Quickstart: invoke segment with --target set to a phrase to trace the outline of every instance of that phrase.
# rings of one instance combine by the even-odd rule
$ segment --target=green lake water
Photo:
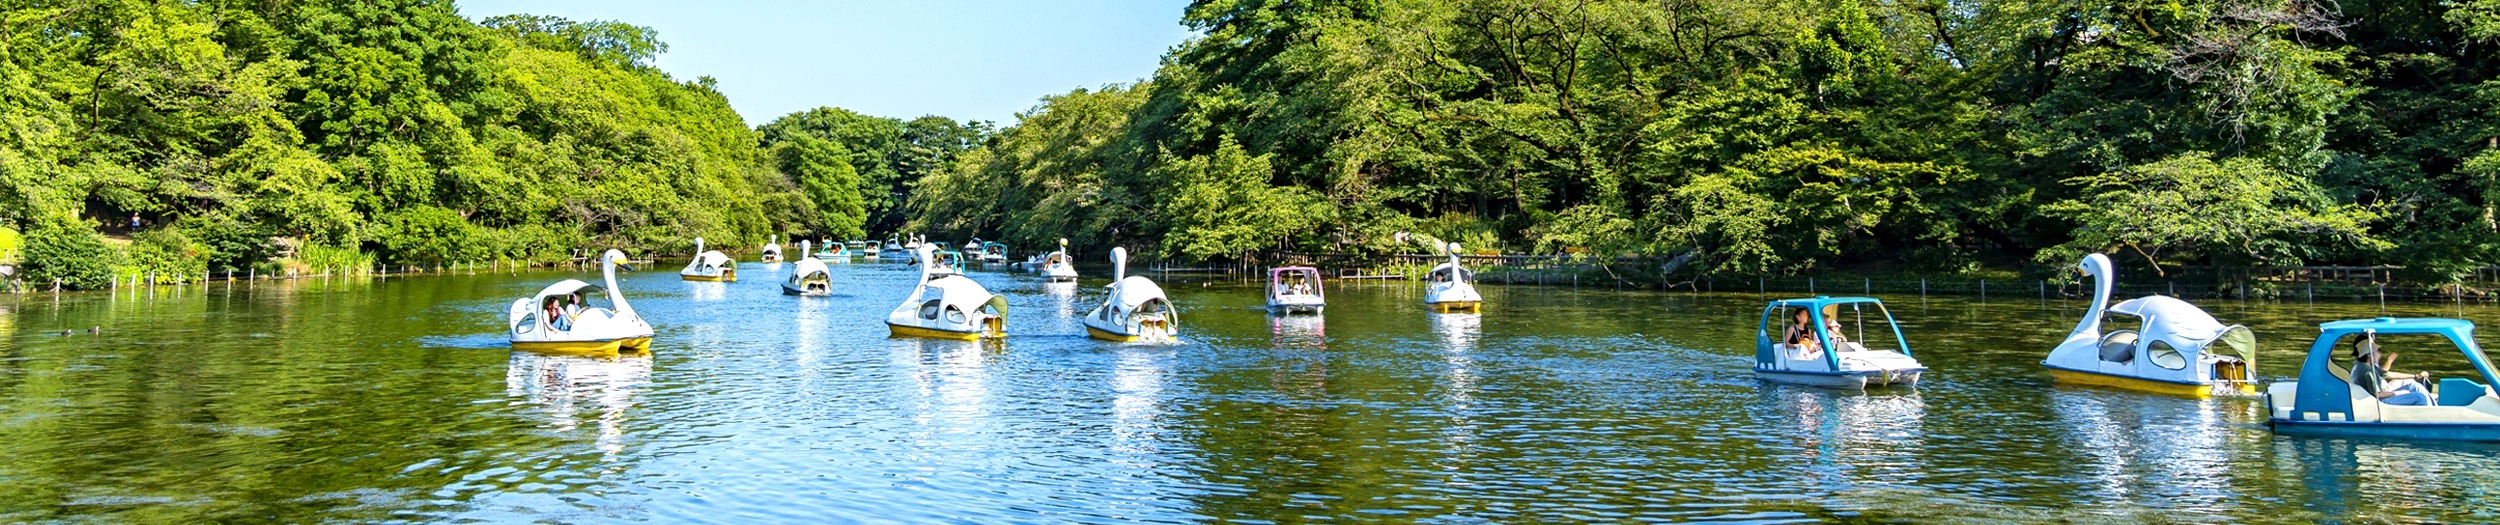
[[[83,294],[0,296],[0,522],[368,521],[601,522],[1214,522],[1263,523],[1704,522],[2492,522],[2500,519],[2500,446],[2283,437],[2269,433],[2255,398],[2192,399],[2055,385],[2037,362],[2082,315],[2082,300],[1886,297],[1929,373],[1917,388],[1850,392],[1762,384],[1748,372],[1760,296],[1488,285],[1483,315],[1427,313],[1416,283],[1332,281],[1325,317],[1271,319],[1248,283],[1172,276],[1163,280],[1180,310],[1185,344],[1127,345],[1088,340],[1074,317],[1100,301],[1103,267],[1080,285],[1049,285],[1026,273],[972,272],[1013,305],[1004,342],[889,339],[881,318],[906,295],[916,272],[898,263],[834,264],[836,298],[780,296],[778,267],[747,263],[740,283],[682,283],[666,265],[625,276],[624,292],[658,331],[653,356],[602,360],[511,353],[499,329],[507,304],[573,272],[314,280]],[[2461,317],[2492,325],[2500,309],[2478,305],[2203,301],[2223,322],[2253,326],[2263,347],[2260,375],[2285,379],[2321,321],[2386,315]],[[2390,347],[2407,355],[2399,368],[2469,376],[2452,350]]]

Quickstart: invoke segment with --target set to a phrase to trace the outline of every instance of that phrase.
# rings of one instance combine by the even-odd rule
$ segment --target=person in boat
[[[1821,343],[1812,329],[1810,310],[1800,308],[1792,310],[1794,317],[1784,336],[1785,343],[1795,350],[1798,359],[1808,359],[1821,354]],[[1831,333],[1837,338],[1837,331]]]
[[[561,302],[560,298],[545,302],[542,315],[546,320],[550,328],[559,331],[569,331],[569,324]]]
[[[2428,380],[2428,374],[2391,372],[2386,367],[2392,365],[2392,354],[2382,357],[2380,350],[2373,337],[2365,337],[2355,341],[2353,348],[2355,362],[2351,374],[2354,382],[2386,404],[2402,406],[2425,406],[2430,404],[2430,393],[2422,382]]]

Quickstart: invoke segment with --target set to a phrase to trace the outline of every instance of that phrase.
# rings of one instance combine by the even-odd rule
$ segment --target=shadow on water
[[[320,280],[0,298],[0,456],[0,521],[98,520],[143,522],[459,520],[573,522],[1421,522],[1648,521],[1901,523],[2500,521],[2500,446],[2277,437],[2264,429],[2260,403],[2243,397],[2200,400],[2054,385],[2037,362],[2083,313],[2080,300],[1885,297],[1930,372],[1918,387],[1849,392],[1759,383],[1748,372],[1762,296],[1486,285],[1483,314],[1427,312],[1413,282],[1332,282],[1325,316],[1268,316],[1252,282],[1159,275],[1181,310],[1181,344],[1114,344],[1087,339],[1076,317],[1103,299],[1105,279],[1050,284],[1030,275],[977,269],[968,276],[1010,299],[1009,339],[979,342],[889,338],[881,321],[918,276],[904,264],[835,263],[835,297],[783,297],[776,286],[791,266],[748,264],[737,283],[685,282],[666,269],[622,275],[627,297],[659,330],[652,356],[604,359],[510,353],[499,329],[504,304],[574,272]],[[2265,348],[2260,375],[2285,378],[2320,321],[2383,315],[2379,304],[2211,301],[2203,305],[2227,323],[2252,325]],[[2499,308],[2449,304],[2391,304],[2385,314],[2500,320]],[[2462,375],[2462,359],[2410,351],[2406,366]]]

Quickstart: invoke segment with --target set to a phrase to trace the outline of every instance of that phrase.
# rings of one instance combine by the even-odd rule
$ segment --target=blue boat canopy
[[[2303,364],[2294,395],[2294,404],[2298,410],[2297,419],[2304,421],[2354,421],[2353,388],[2346,377],[2349,369],[2332,361],[2337,352],[2347,351],[2337,342],[2355,334],[2384,335],[2424,334],[2441,336],[2449,340],[2483,378],[2483,385],[2500,384],[2500,377],[2476,343],[2472,333],[2475,326],[2471,321],[2441,318],[2383,318],[2334,321],[2320,324],[2321,332],[2311,347]]]
[[[1772,301],[1766,306],[1757,329],[1757,368],[1775,361],[1774,348],[1777,343],[1771,333],[1772,327],[1781,320],[1773,317],[1780,308],[1796,308],[1808,310],[1813,326],[1823,326],[1826,318],[1825,308],[1853,304],[1875,304],[1886,326],[1890,328],[1894,341],[1900,345],[1899,352],[1905,356],[1912,356],[1909,346],[1902,336],[1897,321],[1890,316],[1888,309],[1882,307],[1882,300],[1870,297],[1841,297],[1819,296],[1810,298],[1792,298]],[[1839,369],[1838,352],[1826,352],[1823,357],[1832,370]],[[1817,328],[1816,336],[1826,346],[1830,346],[1829,334]]]

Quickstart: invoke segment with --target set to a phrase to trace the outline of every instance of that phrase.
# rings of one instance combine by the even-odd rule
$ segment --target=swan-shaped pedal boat
[[[1460,265],[1461,246],[1457,243],[1451,243],[1447,246],[1449,253],[1449,262],[1439,265],[1427,273],[1427,283],[1425,303],[1429,309],[1439,312],[1468,311],[1480,311],[1482,298],[1472,285],[1474,274]]]
[[[783,293],[787,295],[822,297],[831,295],[831,277],[828,267],[824,261],[816,258],[802,258],[795,264],[789,277],[781,284]]]
[[[1317,268],[1295,266],[1271,268],[1266,304],[1271,313],[1282,315],[1297,313],[1321,314],[1325,306],[1325,294]]]
[[[2500,376],[2472,337],[2474,324],[2465,320],[2425,318],[2378,318],[2324,322],[2301,368],[2297,382],[2278,382],[2268,385],[2265,397],[2270,426],[2276,433],[2405,439],[2500,442],[2500,398],[2490,386],[2500,383]],[[2430,378],[2386,380],[2387,372],[2374,361],[2366,374],[2356,377],[2362,359],[2378,358],[2380,338],[2392,339],[2399,350],[2447,347],[2460,352],[2483,382],[2462,378],[2440,378],[2433,390]],[[2379,361],[2393,360],[2391,353]]]
[[[1115,272],[1114,282],[1107,287],[1108,294],[1103,303],[1083,318],[1089,337],[1116,342],[1175,342],[1177,337],[1177,315],[1163,290],[1149,278],[1142,276],[1125,276],[1125,248],[1114,247],[1111,255]]]
[[[761,248],[759,258],[760,262],[772,263],[783,262],[782,246],[778,242],[777,234],[768,237],[768,243]],[[805,250],[800,250],[803,255]]]
[[[2057,381],[2192,396],[2207,396],[2217,392],[2256,394],[2253,376],[2256,341],[2252,331],[2241,325],[2226,326],[2195,305],[2173,297],[2154,295],[2109,305],[2115,279],[2112,264],[2106,256],[2097,253],[2085,256],[2078,269],[2094,280],[2094,297],[2089,310],[2071,334],[2042,361]],[[2102,331],[2105,313],[2131,316],[2142,320],[2137,330]]]
[[[704,240],[698,236],[695,241],[698,254],[680,273],[682,279],[688,281],[736,282],[736,262],[721,252],[704,250]]]
[[[623,351],[648,352],[655,331],[632,308],[618,287],[615,273],[618,268],[631,269],[622,251],[608,250],[600,257],[605,286],[612,308],[589,307],[584,295],[602,292],[602,288],[569,278],[546,287],[531,298],[515,300],[508,312],[509,343],[514,350],[570,355],[614,356]]]
[[[1059,241],[1059,248],[1055,251],[1045,255],[1041,262],[1039,271],[1048,281],[1074,281],[1078,279],[1078,274],[1066,252],[1067,240],[1062,237]]]
[[[1755,374],[1760,379],[1777,382],[1846,389],[1863,389],[1869,386],[1914,386],[1926,368],[1914,358],[1895,321],[1879,299],[1860,297],[1822,297],[1780,300],[1769,303],[1758,326]],[[1793,345],[1784,339],[1800,310],[1808,315],[1811,339]],[[1883,328],[1889,328],[1890,341],[1880,341],[1887,332],[1880,328],[1870,340],[1864,327],[1869,317],[1880,317]],[[1871,341],[1877,348],[1868,348]]]
[[[851,241],[850,246],[857,248],[855,251],[859,252],[861,258],[868,259],[876,259],[880,258],[883,247],[883,242],[874,240],[867,240],[865,241]]]
[[[923,261],[920,282],[912,295],[890,313],[887,322],[892,336],[969,340],[1003,337],[1003,326],[1008,307],[1004,297],[992,294],[971,279],[960,275],[938,275],[932,272],[935,259],[934,245],[922,244],[917,249],[917,260]]]

